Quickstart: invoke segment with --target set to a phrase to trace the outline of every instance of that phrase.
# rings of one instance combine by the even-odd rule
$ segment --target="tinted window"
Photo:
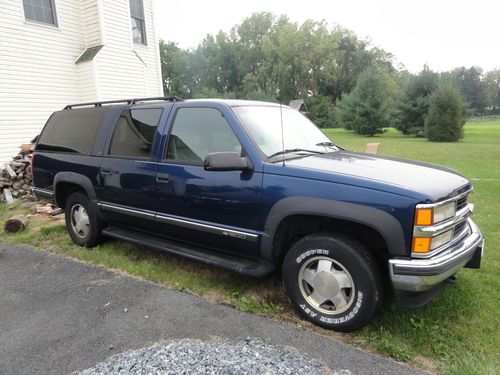
[[[115,156],[119,156],[143,158],[149,158],[151,153],[155,133],[162,113],[162,109],[132,109],[123,111],[117,123],[111,144],[109,154]]]
[[[72,152],[87,154],[92,153],[99,129],[103,119],[108,109],[106,108],[87,108],[81,109],[64,110],[56,112],[50,117],[40,137],[37,147],[37,149],[42,150]]]
[[[172,130],[169,139],[167,159],[198,162],[202,162],[209,153],[227,151],[241,153],[242,147],[221,112],[215,109],[207,108],[182,108],[177,111]]]
[[[56,24],[55,9],[53,0],[23,0],[23,4],[25,16],[26,19],[49,24]]]

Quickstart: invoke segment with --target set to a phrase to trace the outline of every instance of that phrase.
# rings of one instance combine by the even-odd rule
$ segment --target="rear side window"
[[[123,111],[116,125],[108,155],[135,158],[149,158],[150,156],[156,130],[162,113],[162,109],[131,109]]]
[[[103,119],[108,109],[106,108],[85,108],[81,109],[64,110],[56,112],[49,119],[40,137],[37,147],[38,150],[57,151],[85,154],[91,154]]]

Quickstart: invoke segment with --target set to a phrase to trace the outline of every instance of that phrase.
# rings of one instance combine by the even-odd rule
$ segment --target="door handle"
[[[109,175],[113,174],[113,171],[110,169],[102,168],[101,170],[101,174],[104,175]]]
[[[162,182],[164,183],[169,181],[169,174],[165,173],[157,173],[156,176],[156,181],[158,182]]]

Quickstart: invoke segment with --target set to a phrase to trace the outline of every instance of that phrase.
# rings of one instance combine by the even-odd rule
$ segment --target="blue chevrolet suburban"
[[[33,165],[34,192],[41,198],[52,200],[65,211],[67,229],[73,241],[80,246],[93,247],[105,236],[140,244],[255,277],[281,272],[284,289],[292,304],[303,317],[318,325],[340,331],[356,330],[368,323],[380,305],[386,286],[390,286],[401,307],[419,307],[429,302],[462,267],[479,268],[484,244],[483,237],[470,217],[474,206],[467,201],[473,187],[465,177],[448,168],[390,157],[348,151],[333,143],[307,118],[289,107],[271,103],[236,100],[183,100],[174,96],[70,105],[52,114],[39,137],[35,150]]]

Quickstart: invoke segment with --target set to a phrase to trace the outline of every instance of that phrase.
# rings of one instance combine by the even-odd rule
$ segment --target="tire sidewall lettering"
[[[296,262],[297,264],[301,264],[303,260],[313,255],[327,255],[327,257],[330,253],[330,251],[325,249],[312,249],[306,251],[296,258]]]

